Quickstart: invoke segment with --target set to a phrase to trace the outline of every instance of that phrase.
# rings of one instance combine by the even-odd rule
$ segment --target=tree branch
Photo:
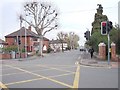
[[[42,11],[44,6],[41,4],[41,9],[39,10],[38,17],[38,25],[36,26],[39,26],[40,25],[42,20],[41,21],[41,17]]]
[[[49,21],[47,21],[43,28],[47,28],[56,18],[56,16],[54,17]]]
[[[52,10],[50,4],[49,6],[44,4],[41,4],[37,2],[30,2],[32,3],[28,3],[24,6],[26,11],[26,12],[28,15],[29,17],[31,14],[32,18],[30,17],[33,21],[33,23],[31,23],[27,20],[23,18],[22,19],[30,25],[35,28],[36,32],[40,35],[44,34],[42,35],[44,35],[48,32],[56,28],[57,26],[58,25],[52,26],[56,23],[53,22],[56,20],[57,16],[57,14],[55,10]]]
[[[43,36],[48,32],[56,28],[57,27],[54,27],[50,28],[50,29],[45,31],[43,34]]]
[[[22,17],[22,21],[23,20],[29,24],[30,25],[34,27],[35,29],[35,25],[33,25],[33,24],[29,22],[25,19]]]
[[[28,11],[33,14],[34,14],[33,10],[31,8],[29,5],[30,4],[27,4],[24,6],[26,11]]]

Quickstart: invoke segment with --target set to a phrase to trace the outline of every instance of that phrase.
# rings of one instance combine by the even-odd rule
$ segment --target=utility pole
[[[27,42],[26,29],[26,21],[25,23],[25,58],[27,58]],[[26,13],[26,9],[25,11],[25,20],[27,15]]]
[[[21,34],[22,22],[22,16],[20,16],[20,32],[19,45],[19,58],[21,58],[21,46],[22,48],[21,43],[22,39]]]

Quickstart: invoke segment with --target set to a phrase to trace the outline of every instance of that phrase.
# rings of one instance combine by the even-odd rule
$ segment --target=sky
[[[118,22],[120,28],[120,2],[119,0],[118,9]]]
[[[97,11],[95,10],[98,8],[97,4],[102,4],[103,8],[103,14],[106,15],[107,15],[108,19],[113,22],[113,25],[115,25],[115,23],[118,23],[118,3],[120,0],[44,0],[42,1],[50,2],[53,6],[54,7],[58,10],[59,14],[58,20],[59,22],[59,28],[50,32],[49,32],[44,36],[51,40],[52,39],[56,39],[57,35],[57,33],[61,31],[66,32],[74,32],[78,35],[80,39],[79,41],[79,45],[84,45],[85,41],[84,34],[87,30],[88,28],[91,32],[92,27],[91,24],[94,20],[94,16]],[[3,37],[19,29],[20,28],[18,16],[19,16],[19,14],[23,13],[23,5],[25,2],[26,1],[34,1],[32,0],[1,0],[0,7],[0,38],[4,40],[5,38]],[[40,0],[35,0],[38,1]]]

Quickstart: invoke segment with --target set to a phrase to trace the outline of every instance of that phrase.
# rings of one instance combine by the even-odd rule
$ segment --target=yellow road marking
[[[45,79],[43,78],[36,78],[34,79],[26,80],[15,82],[4,84],[6,85],[10,85],[23,83],[34,81],[42,79]]]
[[[1,81],[0,84],[0,88],[4,89],[5,90],[9,90],[5,85],[5,83],[4,85]]]
[[[65,68],[66,67],[75,67],[77,66],[69,65],[61,65],[49,64],[45,64],[43,65],[50,66],[56,66]],[[40,64],[38,65],[42,65],[44,64]]]
[[[70,72],[75,73],[73,72],[68,70],[60,69],[53,67],[49,67],[45,65],[40,65],[41,67],[45,67],[56,70],[61,71],[68,72]]]
[[[38,70],[32,71],[31,72],[41,71],[52,70],[52,69],[61,71],[74,73],[74,72],[67,70],[60,69],[52,67],[49,67],[45,65],[38,65],[36,66],[45,67],[49,69]],[[7,76],[11,75],[20,74],[27,73],[25,72],[18,72],[20,73],[16,73],[4,74],[0,75],[1,76]],[[66,67],[69,68],[71,67]],[[11,67],[11,69],[12,69],[12,68]]]
[[[73,84],[73,88],[78,88],[79,83],[80,71],[80,65],[78,65],[76,71],[74,80]]]
[[[33,75],[38,76],[51,81],[55,82],[68,87],[71,88],[72,88],[72,86],[62,82],[55,80],[51,78],[47,77],[34,73],[31,72],[20,68],[9,65],[6,65],[6,66],[17,69],[18,70],[29,73]]]
[[[18,74],[23,74],[28,72],[18,72],[20,73],[16,73],[4,74],[0,75],[1,76],[6,76]],[[44,70],[40,70],[30,71],[32,72],[43,71],[52,70],[50,69],[42,69]]]
[[[35,81],[45,79],[43,78],[36,78],[34,79],[26,80],[15,82],[4,84],[6,85],[10,85],[23,83]],[[75,73],[67,73],[65,74],[57,75],[53,76],[49,76],[49,78],[51,78],[63,76],[73,74]]]

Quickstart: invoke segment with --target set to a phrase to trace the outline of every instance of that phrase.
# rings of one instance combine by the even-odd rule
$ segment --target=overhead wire
[[[74,13],[80,13],[89,11],[93,11],[97,9],[84,9],[82,10],[74,11],[62,12],[61,13],[61,14],[65,14]],[[108,9],[117,8],[119,7],[114,6],[112,7],[106,7],[102,9]]]

